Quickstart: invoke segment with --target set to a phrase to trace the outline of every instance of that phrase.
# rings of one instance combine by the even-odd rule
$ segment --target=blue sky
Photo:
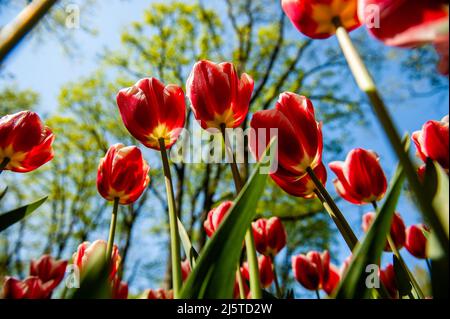
[[[14,51],[5,63],[5,67],[1,71],[2,75],[8,74],[14,77],[10,79],[0,78],[0,89],[7,84],[13,84],[20,89],[30,88],[40,94],[40,101],[39,110],[44,113],[49,112],[57,108],[57,98],[61,86],[71,81],[78,81],[80,77],[87,76],[98,67],[99,55],[104,48],[117,49],[120,45],[120,35],[123,29],[133,21],[142,19],[143,10],[153,1],[98,1],[91,13],[82,11],[80,24],[89,23],[90,28],[96,29],[98,33],[95,37],[87,34],[81,30],[71,30],[74,43],[78,48],[80,54],[70,58],[63,53],[60,45],[56,39],[50,37],[44,41],[32,37],[22,42]],[[418,129],[429,119],[439,119],[448,113],[448,92],[437,96],[416,98],[388,104],[401,133],[407,131],[411,132]],[[367,114],[370,125],[363,127],[355,125],[352,135],[353,141],[345,146],[345,153],[356,147],[360,147],[375,150],[381,157],[381,162],[389,178],[395,165],[395,158],[377,121],[372,114]],[[360,223],[362,213],[370,211],[371,207],[356,207],[341,201],[339,205],[346,215],[358,235],[361,235]],[[419,221],[420,217],[415,207],[408,200],[403,197],[398,208],[404,218],[407,225]],[[383,72],[383,77],[381,81],[385,84],[402,78],[397,67],[393,65]],[[0,26],[4,24],[15,16],[20,8],[3,11],[0,15]],[[338,238],[340,248],[341,262],[347,256],[347,250],[343,241]],[[416,263],[404,249],[402,253],[411,263]],[[327,187],[332,190],[331,182]],[[81,1],[71,1],[76,4]],[[380,43],[380,49],[384,49]],[[422,268],[425,264],[420,263]],[[329,176],[334,177],[331,172]],[[357,32],[366,32],[362,30]]]

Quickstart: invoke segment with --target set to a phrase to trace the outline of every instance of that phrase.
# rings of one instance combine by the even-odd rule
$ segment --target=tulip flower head
[[[253,129],[254,134],[250,134],[250,149],[254,156],[259,160],[270,142],[271,137],[270,130],[277,129],[277,150],[278,170],[280,170],[280,175],[293,175],[297,177],[301,177],[306,174],[306,169],[310,167],[313,169],[321,163],[323,144],[321,125],[315,118],[315,114],[313,105],[310,100],[303,96],[288,92],[281,94],[276,105],[275,109],[255,112],[251,120],[250,125]]]
[[[406,235],[406,228],[402,218],[399,213],[394,213],[391,225],[390,234],[393,241],[397,249],[401,249],[405,245]],[[367,233],[375,218],[376,214],[374,212],[370,212],[363,215],[362,230]],[[392,250],[391,249],[388,243],[386,243],[384,250],[388,252]]]
[[[309,199],[316,197],[316,192],[315,194],[316,187],[310,176],[306,174],[307,175],[300,176],[290,173],[281,167],[279,167],[277,171],[270,174],[271,177],[275,182],[281,188],[287,193],[293,196],[302,198]],[[327,178],[327,174],[326,169],[322,162],[318,166],[313,169],[314,174],[315,174],[324,186],[325,186]]]
[[[190,264],[188,259],[185,259],[181,264],[181,266],[182,280],[185,281],[191,272],[191,269]]]
[[[208,237],[211,237],[215,232],[233,204],[231,201],[226,201],[221,204],[215,208],[214,208],[208,213],[207,218],[204,223],[204,228],[206,233]]]
[[[233,293],[234,299],[240,299],[240,294],[239,281],[237,273],[236,273],[235,277],[235,281]],[[251,299],[249,298],[250,292],[250,288],[246,281],[244,279],[243,281],[243,289],[244,295],[247,299]],[[242,273],[242,266],[241,268],[241,275]]]
[[[187,95],[191,103],[191,108],[195,117],[203,129],[213,128],[220,129],[224,126],[226,128],[236,128],[243,122],[247,115],[254,84],[253,80],[248,74],[244,73],[239,77],[237,73],[236,69],[232,63],[226,62],[217,64],[203,59],[195,64],[186,84]]]
[[[330,169],[335,173],[337,177],[334,181],[335,188],[340,196],[351,203],[360,205],[378,201],[383,198],[387,188],[387,181],[382,168],[379,163],[379,158],[375,152],[358,148],[351,151],[347,156],[345,162],[337,161],[329,163]]]
[[[267,288],[271,285],[274,280],[274,275],[272,267],[272,263],[271,258],[263,255],[258,257],[258,265],[261,287],[263,288]],[[241,272],[244,278],[248,281],[250,280],[250,276],[247,262],[244,262],[242,267],[241,268]]]
[[[30,264],[30,276],[35,276],[39,278],[45,286],[52,290],[63,280],[65,274],[67,263],[67,261],[63,260],[57,260],[53,259],[50,255],[43,255],[37,260],[32,260]]]
[[[406,232],[406,236],[405,247],[408,251],[412,255],[420,259],[427,259],[427,243],[428,239],[429,231],[428,227],[422,224],[414,225],[407,228]]]
[[[394,266],[390,264],[385,267],[385,268],[380,270],[379,273],[379,277],[381,282],[388,292],[391,297],[391,298],[396,299],[398,298],[398,287],[396,281]]]
[[[29,111],[22,111],[11,115],[7,115],[0,118],[0,171],[4,169],[22,173],[33,171],[51,160],[54,155],[52,147],[54,136],[50,128],[44,126],[40,118],[36,113]]]
[[[36,276],[31,276],[22,281],[12,277],[5,277],[5,279],[3,287],[2,298],[9,299],[48,299],[50,296],[53,289],[50,285],[46,285],[42,282],[40,278]]]
[[[429,121],[425,123],[420,131],[417,131],[412,134],[412,139],[417,147],[417,156],[425,162],[429,158],[437,162],[448,172],[449,170],[449,118],[447,114],[441,121]]]
[[[323,284],[323,289],[330,297],[339,284],[339,283],[341,276],[340,270],[334,265],[330,263],[328,280]]]
[[[448,34],[448,0],[360,0],[358,1],[359,20],[369,22],[374,25],[368,25],[369,32],[378,39],[382,41],[387,45],[405,47],[414,47],[423,44],[434,42],[438,37],[442,36],[446,25]]]
[[[183,91],[180,87],[171,84],[166,86],[158,80],[154,78],[144,78],[137,82],[134,86],[120,90],[116,98],[118,107],[125,126],[133,137],[140,141],[145,146],[156,150],[160,150],[160,140],[164,141],[165,148],[170,148],[176,141],[185,123],[186,111],[185,99]]]
[[[108,201],[112,201],[118,198],[120,204],[124,205],[133,203],[139,198],[149,183],[150,178],[148,174],[150,168],[143,158],[140,150],[134,146],[130,146],[126,147],[121,144],[116,144],[110,147],[104,158],[101,159],[98,169],[97,180],[97,187],[100,194]]]
[[[173,299],[173,291],[171,290],[165,290],[160,288],[158,289],[149,289],[144,292],[144,299]]]
[[[294,274],[295,279],[308,290],[318,290],[322,288],[328,280],[329,276],[330,258],[328,251],[323,252],[322,254],[316,251],[311,251],[304,255],[302,254],[292,257],[292,266]]]
[[[255,242],[256,250],[263,255],[272,257],[276,256],[281,249],[283,249],[286,244],[286,240],[287,236],[286,231],[281,221],[278,217],[272,217],[269,219],[261,218],[256,221],[252,223],[253,234]]]
[[[282,0],[282,6],[284,11],[294,25],[300,32],[309,37],[315,39],[325,39],[335,34],[337,25],[342,25],[348,31],[352,31],[360,26],[360,22],[358,18],[357,5],[357,0]]]
[[[112,299],[127,299],[128,297],[128,284],[125,282],[121,281],[120,277],[116,275],[112,283]]]
[[[106,254],[107,246],[106,241],[102,240],[97,240],[91,243],[87,241],[79,245],[76,252],[72,257],[73,263],[78,269],[81,275],[81,276],[91,267],[100,260],[104,260]],[[111,270],[110,279],[112,280],[116,274],[118,269],[121,262],[121,257],[119,253],[117,245],[113,245],[112,255]]]

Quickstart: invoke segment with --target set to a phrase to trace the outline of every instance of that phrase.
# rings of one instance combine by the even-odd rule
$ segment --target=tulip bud
[[[133,87],[122,89],[117,95],[117,104],[123,121],[125,126],[133,137],[140,141],[145,146],[156,150],[160,150],[160,139],[164,140],[165,147],[169,148],[175,143],[185,124],[185,117],[186,110],[184,93],[180,87],[171,84],[166,86],[155,78],[145,78],[137,82]]]
[[[261,286],[263,288],[267,288],[271,285],[274,280],[274,275],[273,271],[271,258],[263,255],[258,257],[258,264],[259,274]],[[241,272],[244,278],[248,281],[250,280],[250,276],[247,262],[244,262],[243,266],[241,268]]]
[[[53,289],[51,289],[50,285],[44,285],[40,279],[36,276],[31,276],[22,281],[11,277],[5,277],[5,281],[3,286],[3,290],[2,297],[6,299],[48,299],[50,296]]]
[[[404,246],[406,238],[405,229],[406,228],[402,218],[398,213],[394,213],[392,223],[391,225],[390,234],[395,245],[397,249],[401,249]],[[376,214],[373,212],[368,212],[363,217],[362,228],[364,232],[368,231],[375,218]],[[388,252],[392,250],[391,249],[389,243],[386,243],[384,250]]]
[[[422,224],[414,225],[407,228],[406,232],[406,236],[405,247],[411,254],[417,258],[422,259],[427,259],[427,254],[426,250],[427,246],[427,236],[429,235],[429,231],[428,227]]]
[[[380,270],[379,274],[380,280],[383,285],[386,289],[391,297],[391,298],[396,299],[398,298],[398,290],[396,281],[395,274],[394,266],[392,264],[388,264],[385,269]]]
[[[173,299],[173,292],[172,290],[166,291],[168,290],[158,289],[149,289],[145,291],[143,295],[144,297],[144,299]]]
[[[310,100],[303,96],[288,92],[281,94],[277,103],[275,109],[256,112],[253,116],[250,123],[253,130],[249,137],[249,146],[251,151],[256,158],[260,159],[271,139],[271,131],[276,128],[278,170],[281,169],[280,174],[286,175],[287,172],[298,177],[305,175],[307,167],[316,168],[321,162],[323,144],[321,124],[316,121],[315,117],[314,108]]]
[[[441,121],[429,121],[424,124],[421,131],[417,131],[412,134],[412,139],[417,147],[417,156],[421,158],[425,163],[428,158],[438,162],[448,173],[449,169],[449,119],[447,114]]]
[[[133,146],[126,147],[121,144],[116,144],[110,147],[104,158],[101,159],[98,169],[97,180],[97,187],[99,192],[106,200],[111,201],[118,197],[120,204],[125,205],[135,202],[141,195],[147,186],[150,180],[148,173],[150,168],[142,156],[141,152],[137,147]]]
[[[226,62],[218,64],[206,60],[202,60],[195,64],[186,84],[187,94],[191,103],[191,108],[195,117],[203,129],[214,128],[221,129],[222,124],[227,128],[237,128],[246,118],[254,85],[253,79],[248,75],[244,73],[239,77],[233,64]]]
[[[441,36],[447,22],[447,33],[448,31],[448,1],[444,0],[411,0],[407,1],[389,0],[359,0],[358,7],[359,15],[359,19],[367,23],[369,32],[387,45],[405,47],[414,47],[433,42],[440,36]]]
[[[281,167],[279,167],[276,173],[270,174],[271,177],[276,183],[279,186],[287,193],[293,196],[299,197],[303,198],[308,199],[316,197],[315,191],[316,187],[309,175],[304,175],[300,177],[297,175],[292,174],[285,170]],[[316,175],[323,185],[325,185],[327,178],[327,174],[325,166],[321,162],[318,166],[313,169],[315,175]]]
[[[204,228],[208,237],[212,237],[212,236],[218,228],[223,219],[226,215],[231,207],[233,203],[230,201],[225,201],[217,207],[213,209],[208,213],[207,218],[204,223]]]
[[[273,217],[269,219],[262,218],[252,223],[253,234],[255,242],[256,250],[260,253],[266,256],[274,257],[286,245],[286,239],[287,235],[284,227],[281,221],[278,217]]]
[[[336,30],[336,23],[339,22],[343,27],[349,31],[353,30],[360,26],[357,11],[357,0],[282,0],[282,6],[284,11],[294,25],[300,32],[309,37],[315,39],[325,39],[335,34]]]
[[[102,240],[97,240],[91,243],[86,241],[79,245],[76,253],[72,255],[73,263],[78,269],[82,276],[85,270],[90,268],[93,264],[99,260],[105,258],[106,253],[107,245],[106,241]],[[119,253],[117,245],[114,244],[111,257],[112,260],[111,265],[111,270],[110,279],[112,280],[116,274],[118,269],[121,262],[121,257]]]
[[[328,280],[324,283],[323,288],[324,292],[325,291],[330,297],[339,284],[340,278],[340,271],[335,265],[331,264],[330,263],[329,271],[329,275]]]
[[[292,266],[294,274],[295,279],[307,289],[310,290],[317,290],[322,288],[324,284],[328,281],[329,276],[329,272],[330,258],[328,251],[326,251],[321,254],[315,251],[311,251],[304,255],[302,254],[292,257]]]
[[[121,279],[116,275],[112,283],[112,299],[127,299],[128,297],[128,284],[125,282],[121,281]]]
[[[337,161],[329,163],[330,169],[335,173],[337,177],[334,181],[335,188],[340,196],[351,203],[360,205],[374,202],[383,198],[387,188],[387,181],[383,171],[379,163],[379,158],[375,152],[358,148],[351,151],[347,156],[345,162]]]
[[[188,258],[181,263],[181,266],[182,280],[185,281],[190,273],[191,273],[191,269],[190,264]]]
[[[11,115],[7,115],[0,118],[0,164],[3,164],[3,169],[21,173],[29,172],[34,170],[53,159],[54,153],[53,154],[52,144],[54,140],[54,136],[50,128],[44,126],[39,117],[36,113],[29,111],[22,111]]]
[[[43,255],[37,261],[32,260],[30,264],[30,276],[35,276],[41,279],[42,283],[51,290],[52,290],[63,280],[67,264],[67,261],[61,260],[57,260],[53,259],[50,255]]]

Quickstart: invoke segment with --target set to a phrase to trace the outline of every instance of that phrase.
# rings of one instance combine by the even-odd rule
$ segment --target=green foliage
[[[38,200],[30,204],[17,208],[5,213],[0,214],[0,232],[11,226],[16,223],[28,216],[44,203],[47,197]]]

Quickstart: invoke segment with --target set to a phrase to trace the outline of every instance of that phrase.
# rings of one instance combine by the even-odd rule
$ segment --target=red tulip
[[[181,263],[181,266],[182,280],[185,281],[191,272],[191,269],[190,264],[188,258]]]
[[[183,90],[178,86],[170,84],[166,86],[155,78],[145,78],[137,82],[134,86],[120,90],[117,96],[117,103],[123,121],[125,126],[134,137],[147,147],[160,151],[160,139],[164,140],[166,148],[170,148],[176,141],[184,126],[186,109]]]
[[[158,289],[152,290],[154,289],[148,289],[144,294],[146,295],[146,299],[173,299],[173,292],[172,290],[166,291],[168,290]]]
[[[380,270],[379,274],[381,283],[382,283],[388,292],[390,296],[394,299],[398,298],[398,290],[395,275],[394,267],[392,264],[388,264],[385,269]]]
[[[142,156],[141,152],[137,147],[133,146],[126,147],[121,144],[116,144],[110,147],[104,158],[101,159],[98,169],[97,182],[97,187],[99,192],[106,200],[111,201],[118,197],[120,204],[125,205],[135,202],[143,192],[147,186],[150,180],[148,173],[150,168]]]
[[[220,129],[223,124],[227,128],[237,128],[243,121],[247,115],[254,84],[253,79],[247,74],[243,73],[240,78],[233,64],[226,62],[218,64],[206,60],[202,60],[195,64],[186,84],[187,95],[191,102],[191,107],[195,117],[203,129],[214,128]]]
[[[44,125],[36,113],[29,111],[22,111],[11,115],[7,115],[0,118],[0,164],[7,164],[3,169],[21,173],[33,171],[44,164],[50,161],[54,155],[52,147],[54,136],[50,128]]]
[[[213,209],[208,213],[207,218],[204,223],[204,228],[208,237],[211,237],[215,232],[218,228],[224,217],[225,217],[233,203],[230,201],[225,201],[217,207]]]
[[[427,258],[427,236],[430,230],[426,226],[422,224],[414,225],[407,228],[406,232],[406,236],[405,247],[411,254],[417,258],[422,259]]]
[[[261,218],[256,221],[252,223],[253,234],[257,251],[262,254],[266,256],[274,257],[286,245],[286,239],[287,235],[284,227],[281,221],[278,217],[272,217],[269,219]]]
[[[269,143],[271,138],[270,133],[271,129],[277,129],[277,136],[278,167],[280,174],[285,175],[289,172],[292,175],[300,177],[306,174],[306,170],[309,166],[313,169],[321,163],[321,159],[323,146],[321,124],[316,121],[315,117],[314,108],[310,100],[303,96],[288,92],[281,94],[277,103],[275,109],[256,112],[253,116],[250,125],[254,130],[250,137],[250,149],[256,158],[259,159]]]
[[[88,268],[94,262],[102,258],[106,255],[107,243],[103,240],[97,240],[91,243],[86,241],[79,245],[77,249],[77,252],[73,254],[73,264],[78,267],[80,274],[83,274],[83,271]],[[121,262],[121,257],[119,253],[117,245],[114,245],[112,252],[112,267],[111,271],[110,278],[113,279],[116,273]]]
[[[307,199],[313,198],[316,196],[315,191],[316,187],[314,183],[308,175],[299,176],[292,174],[288,171],[281,167],[274,173],[270,174],[271,177],[276,183],[279,186],[287,193],[293,196],[299,197]],[[324,185],[326,184],[327,176],[326,169],[322,162],[318,166],[313,169],[314,173],[322,183]]]
[[[335,188],[340,196],[346,200],[352,203],[361,205],[366,203],[370,203],[382,199],[387,189],[387,181],[383,171],[379,163],[379,158],[375,152],[358,148],[351,151],[347,156],[345,162],[339,161],[331,162],[329,165],[330,169],[335,173],[337,177],[334,181]]]
[[[329,275],[328,280],[324,283],[323,288],[326,293],[330,296],[332,295],[332,294],[339,284],[339,283],[341,276],[340,271],[335,265],[331,264],[330,263],[329,271]]]
[[[239,285],[238,276],[236,273],[235,280],[233,295],[235,299],[240,299],[240,290]],[[246,281],[244,279],[243,281],[243,285],[244,295],[247,299],[250,299],[249,293],[250,295],[250,289]],[[242,271],[241,269],[241,273],[242,275]]]
[[[3,288],[3,298],[8,299],[48,299],[53,289],[48,285],[43,284],[41,280],[36,276],[31,276],[22,281],[11,277],[5,277],[5,280]]]
[[[294,274],[295,279],[307,289],[312,290],[317,290],[322,288],[324,284],[328,281],[329,276],[329,272],[330,258],[328,251],[326,251],[321,254],[315,251],[311,251],[304,255],[302,254],[292,257],[292,266]]]
[[[358,18],[357,9],[357,0],[282,0],[282,6],[284,11],[294,25],[300,32],[313,39],[325,39],[335,34],[336,30],[335,22],[337,18],[343,27],[349,31],[352,31],[361,25]]]
[[[412,134],[412,139],[417,147],[417,155],[425,162],[429,158],[438,162],[448,173],[449,167],[449,118],[447,114],[441,121],[429,121],[424,124],[421,131],[417,131]]]
[[[267,288],[271,285],[274,280],[274,275],[273,271],[271,258],[263,255],[258,257],[258,264],[259,274],[261,286],[263,288]],[[244,278],[248,281],[250,280],[250,276],[247,262],[244,262],[243,266],[241,268],[241,272]]]
[[[406,228],[402,218],[398,213],[395,213],[393,217],[392,223],[391,225],[390,234],[395,245],[397,249],[401,249],[404,246],[406,238]],[[373,212],[369,212],[364,215],[362,225],[364,232],[368,231],[375,218],[376,214]],[[384,250],[387,251],[391,251],[389,243],[386,243]]]
[[[36,261],[32,260],[30,264],[30,276],[35,276],[39,278],[45,286],[52,290],[63,280],[67,264],[67,261],[63,260],[54,260],[51,256],[47,255],[43,255]]]
[[[358,8],[360,20],[372,23],[379,22],[372,26],[368,25],[369,32],[387,45],[406,47],[412,47],[423,44],[434,42],[442,33],[443,26],[448,25],[448,0],[442,0],[359,0]]]
[[[128,297],[128,284],[125,282],[121,281],[121,279],[116,275],[112,283],[112,299],[127,299]]]

